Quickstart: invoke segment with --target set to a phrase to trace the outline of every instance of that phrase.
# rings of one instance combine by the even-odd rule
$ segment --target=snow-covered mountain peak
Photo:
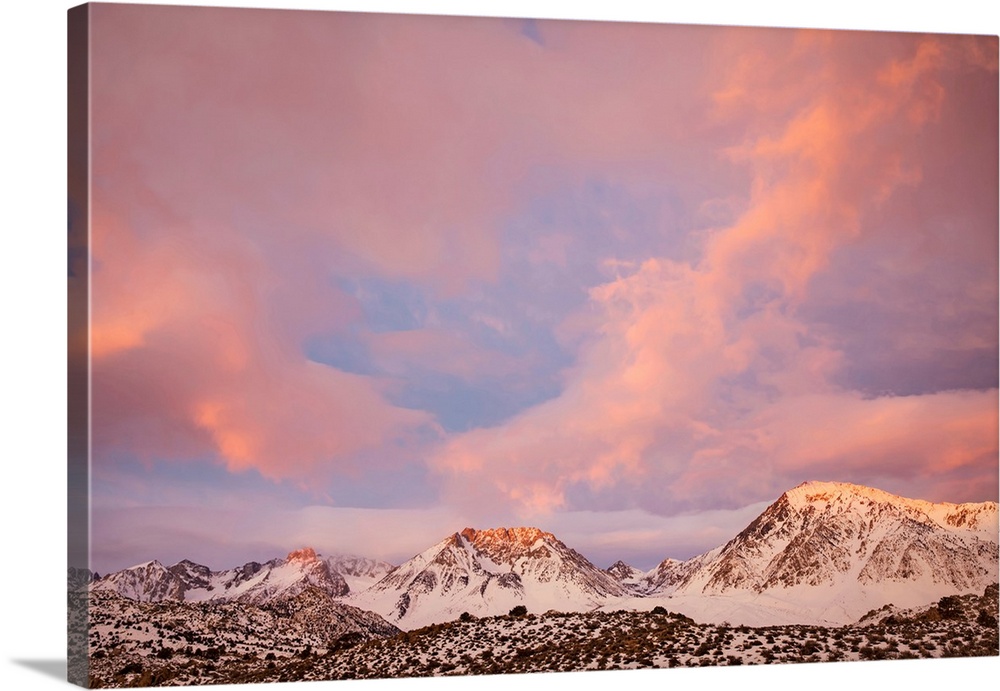
[[[514,544],[529,547],[536,544],[540,540],[555,540],[554,536],[535,527],[519,527],[509,528],[503,527],[480,530],[467,527],[461,531],[460,535],[470,542],[478,546],[488,544]]]
[[[286,558],[286,562],[294,562],[311,563],[319,561],[316,551],[310,547],[303,548],[291,551]]]
[[[403,625],[414,627],[454,618],[464,611],[480,615],[504,614],[515,605],[524,604],[532,611],[546,611],[553,608],[574,611],[593,608],[610,596],[621,596],[627,593],[623,585],[547,532],[531,527],[479,529],[469,528],[452,534],[398,567],[369,589],[351,599],[360,606],[372,609]]]
[[[998,552],[996,503],[949,504],[899,497],[882,490],[847,483],[809,482],[787,491],[723,547],[679,565],[665,568],[667,578],[650,579],[653,592],[664,594],[702,596],[732,596],[741,592],[751,597],[768,596],[783,601],[829,599],[827,606],[853,611],[860,603],[932,599],[948,593],[977,591],[997,579]]]
[[[195,588],[204,588],[210,585],[212,577],[212,572],[207,566],[201,565],[189,560],[185,559],[167,568],[170,573],[177,577],[182,584],[184,590]]]
[[[635,581],[642,578],[646,573],[620,560],[604,570],[618,580],[624,582],[631,581]]]
[[[604,571],[623,586],[630,593],[641,596],[650,588],[653,579],[645,572],[640,570],[621,560],[619,560],[606,569]]]
[[[803,483],[785,493],[764,515],[778,513],[785,507],[805,516],[826,516],[843,515],[866,516],[869,521],[892,516],[942,528],[951,532],[964,532],[975,533],[986,539],[996,539],[997,513],[997,502],[988,502],[957,504],[944,502],[936,503],[925,500],[901,497],[879,489],[849,483],[812,481]]]
[[[466,528],[455,536],[458,541],[462,541],[475,551],[508,570],[520,559],[544,559],[552,557],[553,552],[568,549],[554,535],[533,527],[523,527],[507,528],[501,527],[482,530]]]
[[[184,567],[188,567],[188,568],[192,567],[205,568],[200,565],[188,559],[183,559],[172,566]]]
[[[831,505],[845,505],[859,502],[864,504],[873,503],[888,503],[914,505],[930,504],[921,500],[906,499],[875,488],[844,482],[806,481],[782,494],[793,508],[801,509],[810,506],[822,509]]]
[[[109,575],[92,583],[91,588],[97,590],[113,590],[130,599],[145,602],[155,602],[167,599],[182,599],[186,584],[179,576],[156,560],[139,564]]]

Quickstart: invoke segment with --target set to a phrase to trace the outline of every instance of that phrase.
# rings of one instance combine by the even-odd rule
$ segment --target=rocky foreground
[[[997,586],[993,584],[982,595],[948,596],[926,607],[903,610],[888,606],[869,613],[853,626],[832,627],[794,625],[762,627],[705,625],[658,607],[651,612],[531,613],[478,618],[467,614],[455,621],[406,632],[385,628],[383,622],[327,619],[333,610],[318,618],[314,609],[323,600],[317,593],[305,593],[306,600],[281,611],[234,603],[224,605],[148,604],[107,596],[92,603],[95,618],[90,637],[90,683],[93,688],[228,683],[648,668],[998,655]],[[206,636],[206,627],[222,626],[232,635]]]

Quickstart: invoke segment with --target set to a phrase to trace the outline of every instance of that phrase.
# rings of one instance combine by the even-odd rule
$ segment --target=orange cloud
[[[846,392],[788,397],[763,411],[760,426],[769,439],[772,463],[789,468],[809,464],[831,469],[838,467],[855,472],[862,469],[873,476],[890,476],[907,473],[917,476],[945,474],[965,466],[974,467],[997,458],[998,411],[995,391],[945,392],[918,396],[865,398]]]
[[[385,382],[339,371],[307,360],[298,343],[306,324],[321,331],[349,321],[353,311],[348,299],[331,286],[311,285],[318,303],[298,301],[285,280],[263,260],[256,247],[223,228],[181,226],[148,235],[108,215],[95,220],[92,335],[95,453],[100,460],[122,449],[147,459],[218,456],[232,472],[254,469],[267,478],[307,481],[357,469],[360,457],[400,441],[432,421],[427,414],[395,407],[385,399]],[[109,211],[115,204],[97,195],[95,206]],[[194,242],[198,236],[212,238],[211,242]]]
[[[946,91],[941,82],[947,50],[935,39],[900,40],[896,56],[852,72],[811,73],[816,62],[837,65],[856,38],[799,43],[791,61],[767,62],[752,55],[736,64],[734,79],[716,88],[718,117],[747,118],[763,129],[748,128],[745,144],[729,150],[735,162],[750,169],[751,188],[748,208],[733,225],[707,234],[701,258],[692,264],[653,258],[632,273],[590,291],[589,316],[574,322],[594,328],[580,349],[561,396],[526,411],[500,427],[476,430],[448,441],[434,459],[435,467],[464,492],[471,477],[485,478],[493,489],[480,489],[469,502],[514,501],[529,509],[570,507],[573,491],[600,493],[619,484],[623,493],[637,493],[654,478],[663,483],[661,502],[719,501],[722,482],[734,503],[779,489],[768,484],[839,473],[858,478],[892,476],[903,481],[910,472],[939,478],[961,466],[984,468],[995,477],[997,414],[996,391],[871,398],[839,386],[833,377],[843,364],[843,354],[795,314],[837,250],[863,240],[868,221],[901,186],[920,184],[922,172],[904,156],[914,136],[937,118]],[[758,71],[750,85],[742,83],[753,66]],[[772,105],[766,96],[773,85],[779,94]],[[801,86],[797,102],[789,85]]]

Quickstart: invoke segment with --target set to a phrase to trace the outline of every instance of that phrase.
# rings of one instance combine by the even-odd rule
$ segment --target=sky
[[[103,572],[156,558],[168,564],[186,557],[218,569],[268,559],[304,546],[402,561],[464,526],[538,525],[603,567],[620,558],[647,569],[666,557],[687,558],[723,543],[788,488],[811,479],[853,482],[935,502],[997,500],[998,304],[997,37],[192,8],[94,5],[92,18],[91,253],[70,253],[70,281],[90,273],[91,291],[93,567]]]

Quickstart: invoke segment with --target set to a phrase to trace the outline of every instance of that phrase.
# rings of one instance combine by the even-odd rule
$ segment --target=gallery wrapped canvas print
[[[95,3],[69,10],[69,679],[93,688],[998,656],[998,43],[997,36],[114,4]]]

